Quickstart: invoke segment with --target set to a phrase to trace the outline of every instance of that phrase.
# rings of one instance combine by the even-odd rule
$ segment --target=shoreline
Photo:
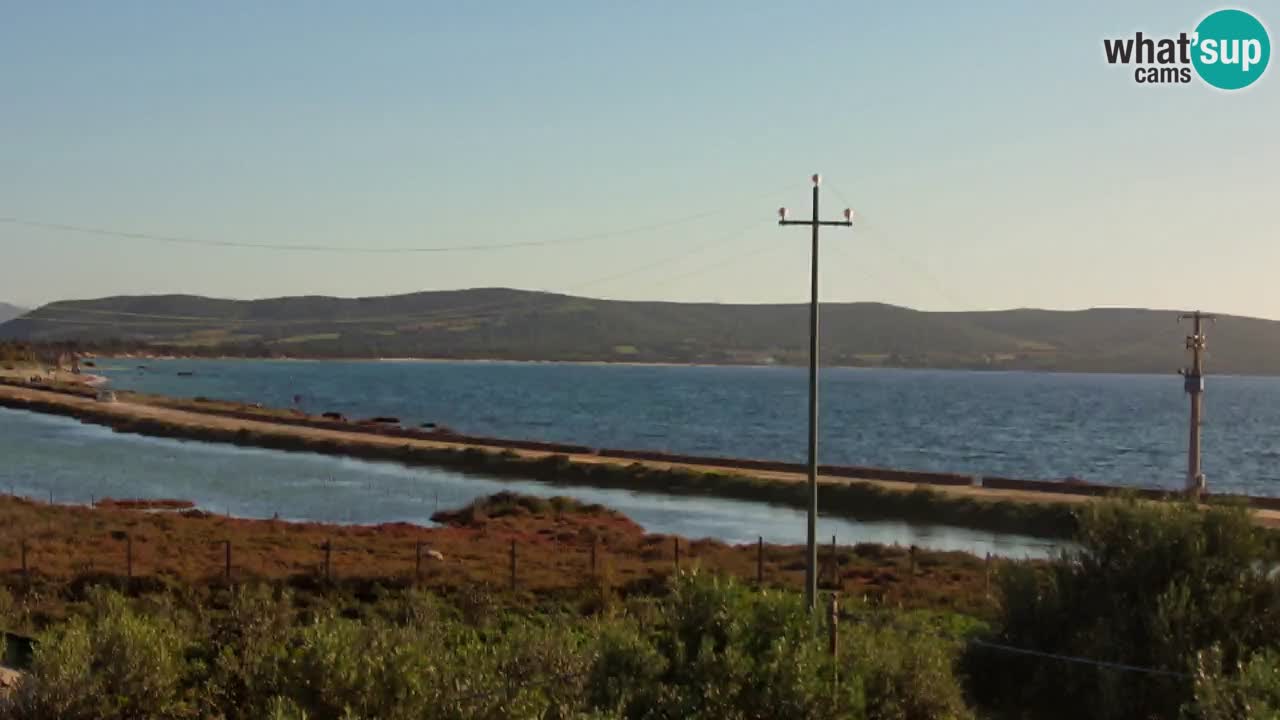
[[[156,512],[128,507],[68,505],[0,494],[0,509],[9,520],[0,530],[0,542],[28,547],[26,572],[17,551],[0,560],[0,586],[12,591],[40,589],[42,608],[63,609],[79,594],[64,591],[89,579],[145,591],[181,583],[198,592],[213,591],[240,583],[277,582],[306,593],[336,587],[352,590],[420,588],[448,594],[476,587],[510,589],[510,552],[517,545],[519,588],[506,597],[521,604],[572,598],[601,581],[624,595],[658,593],[682,564],[768,587],[797,588],[803,580],[804,545],[780,543],[732,543],[647,532],[623,513],[565,498],[551,499],[500,492],[439,513],[431,526],[401,522],[358,525],[231,517],[196,509]],[[984,588],[991,564],[971,553],[890,546],[840,544],[838,578],[824,572],[824,587],[896,605],[962,608],[979,615],[991,607]],[[1029,561],[993,557],[991,563],[1009,564]]]
[[[295,411],[205,399],[190,400],[122,391],[103,396],[80,376],[75,382],[57,386],[38,386],[0,379],[0,406],[71,417],[80,421],[107,426],[119,432],[394,462],[409,466],[431,466],[490,477],[513,477],[550,483],[751,501],[802,509],[808,505],[806,469],[801,464],[734,458],[712,458],[461,435],[443,429],[430,430],[311,416]],[[820,478],[824,514],[855,521],[889,520],[941,525],[1054,539],[1066,538],[1076,529],[1075,510],[1093,498],[1125,493],[1157,501],[1180,497],[1172,491],[1053,481],[1040,481],[844,466],[822,466]],[[1280,498],[1245,498],[1262,525],[1280,526]]]
[[[297,362],[390,363],[429,363],[596,366],[704,368],[749,368],[756,369],[787,368],[806,371],[806,366],[802,364],[730,362],[719,363],[693,362],[609,360],[551,360],[496,358],[410,357],[318,357],[288,356],[256,357],[240,355],[201,356],[126,354],[115,355],[90,353],[93,358],[112,360]],[[822,370],[882,370],[906,372],[959,372],[1024,374],[1137,376],[1142,377],[1167,375],[1177,377],[1176,373],[1154,370],[1146,371],[1080,370],[1041,368],[958,366],[941,366],[921,367],[915,366],[823,364]],[[1280,374],[1216,373],[1212,377],[1269,378],[1280,378]]]
[[[184,401],[119,392],[117,402],[100,402],[92,388],[40,389],[0,383],[0,406],[71,417],[84,422],[108,426],[119,432],[395,462],[410,466],[431,466],[490,477],[516,477],[556,484],[745,500],[795,508],[807,507],[806,476],[778,464],[743,461],[728,465],[636,458],[622,451],[610,456],[582,448],[577,452],[537,443],[502,444],[471,442],[464,438],[410,436],[356,426],[340,429],[311,426],[284,411],[258,410],[254,413],[221,414],[195,411]],[[934,524],[1055,539],[1067,538],[1075,529],[1074,509],[1088,496],[1012,489],[990,489],[970,484],[940,484],[850,477],[825,473],[820,476],[826,514],[856,521],[889,520]]]

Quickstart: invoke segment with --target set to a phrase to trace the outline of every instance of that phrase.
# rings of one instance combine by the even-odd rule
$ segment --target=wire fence
[[[839,638],[845,634],[857,634],[861,628],[886,627],[905,634],[925,635],[941,642],[1040,661],[1091,667],[1099,670],[1194,682],[1196,676],[1187,672],[1017,646],[983,637],[961,637],[954,633],[907,622],[892,609],[869,610],[865,604],[854,602],[848,607],[837,607],[838,591],[826,591],[824,595],[821,630],[829,635],[831,655],[838,655]],[[457,699],[466,704],[482,703],[486,704],[515,699],[521,692],[585,681],[588,675],[584,672],[524,680],[508,687],[478,689]],[[6,632],[7,656],[30,659],[35,641],[29,637]],[[318,549],[323,558],[316,572],[317,578],[327,582],[337,582],[332,566],[333,542],[326,542]],[[227,541],[222,544],[224,555],[223,578],[229,585],[238,581],[232,566],[232,543]],[[133,543],[126,537],[121,543],[125,556],[126,577],[131,580],[139,577],[132,555]],[[510,589],[519,589],[517,544],[511,543]],[[21,572],[25,578],[37,570],[28,563],[31,545],[25,541],[21,545]],[[421,580],[426,545],[418,542],[414,547],[417,563],[414,574]],[[679,543],[674,541],[672,574],[681,573]],[[602,554],[593,549],[591,574],[595,573]],[[1227,678],[1225,682],[1232,684],[1237,681]]]
[[[615,541],[606,530],[566,524],[567,537],[518,532],[504,528],[403,525],[409,537],[397,540],[376,540],[379,526],[354,524],[333,526],[211,513],[176,501],[91,499],[87,504],[56,504],[52,492],[47,499],[8,495],[42,508],[102,508],[136,513],[153,521],[131,529],[89,530],[75,518],[34,514],[0,529],[0,569],[27,575],[66,575],[68,570],[108,575],[122,572],[127,579],[149,575],[182,575],[231,581],[269,576],[311,574],[317,579],[368,578],[373,573],[420,581],[445,569],[465,570],[467,565],[482,567],[495,580],[501,567],[500,584],[512,590],[526,590],[527,563],[533,566],[532,574],[541,577],[549,570],[594,580],[612,572],[616,561],[630,560],[649,570],[665,567],[668,574],[696,567],[729,575],[760,587],[779,586],[801,570],[805,555],[802,545],[767,544],[762,535],[750,544],[649,534]],[[914,546],[865,544],[839,545],[835,536],[819,547],[818,583],[825,590],[845,590],[845,571],[860,558],[877,568],[892,570],[903,589],[912,592],[926,571],[923,557],[935,554]],[[445,557],[450,547],[432,540],[441,530],[470,530],[485,549],[481,556]],[[212,519],[229,525],[200,527],[199,534],[166,536],[168,519]],[[289,538],[295,527],[309,532],[304,538],[279,551],[263,544],[262,535]],[[987,553],[982,563],[983,585],[988,596],[996,566],[1005,559]],[[262,573],[263,565],[290,568],[291,572]],[[311,528],[326,528],[331,532],[319,538]],[[501,541],[501,556],[494,550]]]
[[[123,578],[133,579],[151,575],[170,575],[201,567],[205,578],[217,576],[228,582],[268,576],[249,567],[288,561],[298,571],[286,575],[308,574],[330,583],[343,579],[335,557],[348,552],[344,569],[351,579],[368,579],[371,573],[421,581],[439,573],[440,565],[457,570],[462,564],[483,564],[492,569],[500,564],[490,551],[485,558],[447,558],[436,543],[421,539],[410,539],[371,548],[347,536],[348,545],[331,535],[317,542],[308,541],[301,560],[297,547],[273,556],[256,537],[210,539],[197,542],[182,541],[158,555],[155,533],[114,530],[94,534],[58,535],[53,520],[29,522],[25,527],[0,530],[0,558],[12,557],[9,570],[23,577],[64,575],[66,570],[106,575],[123,571]],[[603,535],[587,534],[530,549],[527,540],[508,539],[502,556],[504,586],[511,591],[525,590],[525,560],[536,559],[540,570],[577,570],[579,579],[598,579],[610,571],[612,559],[642,555],[646,568],[666,562],[670,575],[691,569],[721,570],[702,547],[706,542],[691,542],[676,536],[646,536],[647,540],[631,548],[613,548]],[[759,537],[755,543],[754,574],[731,573],[762,587],[778,578],[776,550]],[[839,553],[852,553],[851,548],[831,546],[821,560],[820,580],[827,588],[839,583]],[[912,574],[916,574],[916,547],[906,549]],[[145,560],[135,553],[136,539],[150,547]],[[254,555],[254,564],[237,560],[242,549]],[[718,549],[728,553],[744,547],[716,543]],[[350,526],[347,530],[359,534],[369,526]],[[799,559],[801,550],[787,546],[788,551]],[[368,562],[375,559],[381,563],[375,571]],[[416,528],[424,534],[440,528]],[[488,540],[480,529],[476,540]],[[294,524],[279,520],[280,528]],[[495,534],[489,548],[501,538]]]
[[[929,635],[938,640],[1034,660],[1095,667],[1100,670],[1190,681],[1196,677],[1188,672],[1018,646],[984,637],[959,637],[955,634],[908,623],[892,608],[877,608],[857,600],[838,610],[835,603],[844,590],[840,572],[841,562],[854,548],[838,546],[833,536],[831,545],[821,548],[819,576],[830,611],[827,621],[833,655],[840,632],[857,632],[859,627],[889,627],[900,632]],[[78,571],[109,576],[123,571],[124,580],[139,580],[149,575],[166,574],[164,563],[151,554],[146,564],[140,563],[133,533],[117,530],[95,537],[95,558],[110,558],[112,546],[117,560],[103,567],[80,565]],[[205,577],[230,584],[260,578],[237,565],[237,540],[228,538],[205,542],[203,549],[188,545],[175,549],[189,567],[193,564],[206,568]],[[576,579],[587,581],[601,578],[608,562],[610,547],[595,535],[575,541],[555,544],[555,569],[577,573]],[[10,541],[12,549],[0,552],[1,558],[13,551],[13,563],[9,571],[28,581],[41,575],[41,550],[65,556],[71,550],[63,538],[42,539],[38,527],[28,527],[30,532]],[[416,584],[439,574],[446,559],[428,540],[412,539],[398,544],[397,558],[407,567],[397,575]],[[651,554],[666,558],[668,576],[696,568],[716,573],[720,568],[706,565],[691,543],[675,536],[663,539],[668,548],[650,547]],[[322,583],[336,583],[343,579],[334,563],[335,555],[343,549],[341,542],[331,537],[310,545],[310,568],[301,572]],[[753,576],[731,573],[761,588],[776,587],[776,557],[767,560],[768,553],[777,552],[760,537],[755,544]],[[521,542],[512,538],[506,543],[505,578],[498,588],[518,592],[526,590]],[[1006,560],[987,554],[982,560],[982,584],[987,603],[999,603],[993,580]],[[903,582],[908,596],[914,591],[920,568],[918,548],[904,548],[907,571]],[[247,540],[248,550],[261,555],[263,551]],[[12,537],[13,528],[4,529],[0,535]],[[363,576],[348,563],[353,578]],[[489,557],[486,564],[493,568],[496,558]],[[551,678],[546,682],[561,682],[565,678]]]

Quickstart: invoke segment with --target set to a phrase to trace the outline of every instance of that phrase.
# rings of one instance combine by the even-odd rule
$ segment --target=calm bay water
[[[212,360],[114,361],[99,368],[115,387],[188,397],[199,395],[286,407],[299,395],[303,410],[340,412],[352,417],[392,414],[407,423],[437,422],[467,433],[579,443],[593,446],[802,461],[805,454],[807,378],[805,369],[769,367],[686,367],[469,362],[335,362]],[[1187,399],[1178,376],[829,369],[822,374],[822,462],[1045,479],[1077,477],[1098,482],[1176,488],[1184,481]],[[1204,465],[1211,489],[1280,496],[1280,378],[1209,377],[1205,404]]]
[[[205,510],[261,519],[278,514],[282,519],[366,524],[399,521],[428,525],[435,510],[461,507],[476,497],[508,490],[543,496],[568,495],[620,510],[652,532],[716,538],[733,543],[754,542],[758,535],[773,543],[803,543],[805,528],[803,512],[756,503],[557,486],[536,482],[466,476],[448,471],[314,455],[120,434],[70,419],[0,408],[0,491],[64,503],[89,503],[95,496],[190,499]],[[820,518],[820,538],[836,535],[841,543],[867,542],[913,544],[931,548],[1024,557],[1044,557],[1054,547],[1043,540],[960,529],[889,522],[857,523],[831,518]]]

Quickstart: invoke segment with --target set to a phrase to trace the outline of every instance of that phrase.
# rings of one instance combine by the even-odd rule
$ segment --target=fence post
[[[829,652],[833,659],[837,657],[838,653],[838,623],[839,619],[838,608],[838,594],[833,592],[831,596],[828,621],[829,621]],[[839,664],[833,661],[832,666],[832,674],[833,694],[838,690]]]
[[[764,581],[763,564],[763,540],[762,536],[758,536],[757,551],[757,575],[756,579],[758,588],[763,588]]]
[[[916,559],[917,551],[917,547],[913,545],[909,549],[909,565],[908,588],[909,591],[913,591],[914,587],[914,580],[916,573],[916,567],[917,563]]]
[[[513,592],[516,590],[517,582],[517,555],[516,542],[513,538],[510,545],[510,587]]]
[[[990,600],[991,592],[990,582],[991,580],[991,552],[986,553],[984,568],[984,589],[986,597]]]
[[[680,540],[678,536],[673,538],[674,542],[674,566],[676,571],[679,572],[680,566]]]
[[[837,552],[836,535],[833,534],[831,544],[830,564],[831,572],[831,580],[833,587],[838,587],[839,583],[839,575],[837,559]]]
[[[226,581],[230,583],[232,575],[231,544],[231,539],[224,540],[225,545],[224,572]]]
[[[331,538],[327,538],[324,545],[324,577],[326,582],[330,582],[332,578],[331,571],[331,562],[332,542]]]
[[[833,656],[837,655],[838,647],[838,594],[833,592],[830,599],[828,621],[829,619],[829,653]]]

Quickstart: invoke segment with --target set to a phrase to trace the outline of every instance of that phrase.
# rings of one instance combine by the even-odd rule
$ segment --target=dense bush
[[[13,694],[0,701],[0,717],[36,720],[59,718],[444,718],[868,718],[890,720],[969,718],[952,666],[956,644],[925,634],[907,635],[891,628],[847,627],[839,656],[829,655],[824,632],[793,594],[759,593],[713,577],[694,574],[678,578],[663,599],[636,602],[611,617],[591,619],[562,615],[499,616],[481,624],[465,621],[465,613],[431,596],[409,593],[362,614],[325,606],[299,609],[297,599],[278,589],[239,590],[217,614],[200,607],[182,611],[161,603],[149,611],[130,606],[121,595],[95,592],[91,609],[41,636],[31,672]]]
[[[1221,678],[1255,662],[1254,655],[1280,641],[1280,585],[1270,573],[1274,558],[1245,510],[1231,507],[1201,508],[1191,504],[1148,503],[1131,499],[1093,503],[1082,516],[1077,548],[1043,570],[1024,565],[1011,568],[1000,580],[1001,612],[997,642],[1021,648],[1151,669],[1154,673],[992,651],[977,645],[967,657],[976,697],[1010,717],[1079,718],[1173,718],[1192,705],[1198,692],[1207,718],[1220,703]],[[1197,687],[1190,677],[1196,673],[1207,679]]]
[[[1273,548],[1243,509],[1119,500],[1093,503],[1083,512],[1077,545],[1052,563],[1012,563],[997,579],[998,610],[990,629],[963,615],[935,616],[852,603],[845,610],[836,655],[828,648],[825,623],[810,615],[796,594],[760,591],[706,574],[679,575],[656,597],[601,596],[590,617],[554,609],[510,611],[478,585],[445,599],[420,592],[372,590],[358,603],[338,595],[292,595],[281,587],[242,588],[199,601],[175,594],[134,598],[93,590],[79,612],[40,636],[32,670],[13,693],[0,699],[0,718],[390,718],[615,718],[619,720],[813,718],[876,720],[958,720],[972,717],[968,697],[990,718],[1260,720],[1280,717],[1280,591]],[[25,602],[0,595],[0,614],[21,617]]]
[[[143,617],[129,608],[120,595],[104,591],[93,594],[91,611],[87,617],[76,617],[47,634],[38,647],[30,675],[11,695],[3,699],[6,717],[75,720],[197,717],[188,701],[186,674],[189,670],[183,658],[184,643],[180,629],[165,616]]]
[[[1185,713],[1187,720],[1273,720],[1280,716],[1280,653],[1274,650],[1266,650],[1253,655],[1248,661],[1239,663],[1233,668],[1224,669],[1221,654],[1215,649],[1204,654],[1200,659],[1200,666],[1196,676],[1195,699]]]

